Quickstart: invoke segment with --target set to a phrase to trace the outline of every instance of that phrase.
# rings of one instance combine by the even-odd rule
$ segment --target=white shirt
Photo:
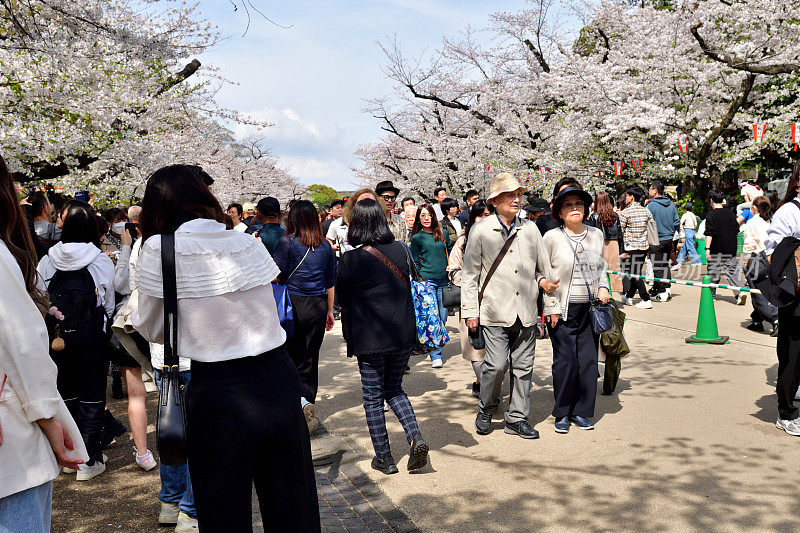
[[[331,223],[326,238],[337,244],[339,248],[336,255],[339,257],[346,252],[354,249],[354,247],[349,245],[347,236],[348,230],[348,226],[344,224],[343,217],[340,217]]]
[[[23,276],[18,264],[4,243],[0,240],[0,382],[4,374],[8,376],[0,398],[0,421],[5,439],[0,448],[0,498],[38,486],[59,477],[60,469],[48,441],[36,423],[40,419],[54,417],[64,426],[76,449],[66,452],[70,457],[88,460],[83,440],[56,387],[57,368],[49,354],[49,340],[44,320],[26,290]]]
[[[438,221],[440,221],[443,219],[444,215],[442,211],[441,206],[439,203],[434,203],[433,208],[434,212],[436,215]]]
[[[248,226],[248,225],[242,222],[241,222],[232,228],[236,231],[243,233],[247,230]]]
[[[682,216],[680,220],[680,224],[682,228],[693,229],[697,229],[697,217],[691,212],[685,212],[683,216]]]
[[[261,354],[285,344],[286,336],[279,322],[271,283],[280,271],[263,245],[250,235],[225,230],[225,225],[209,219],[196,219],[180,225],[175,235],[176,269],[178,301],[178,355],[197,361],[207,362],[224,361]],[[153,236],[144,243],[136,267],[136,282],[139,292],[139,305],[131,318],[134,327],[150,342],[163,343],[163,283],[161,275],[160,236]]]
[[[765,250],[765,242],[767,238],[767,232],[769,228],[769,223],[767,222],[758,215],[754,215],[744,226],[743,232],[744,234],[744,239],[742,251],[745,253],[757,254]]]
[[[786,237],[793,237],[800,238],[800,207],[797,202],[800,201],[796,199],[779,208],[774,215],[771,223],[767,232],[767,238],[765,242],[765,254],[771,255],[780,242]]]
[[[458,236],[461,232],[463,228],[462,227],[461,221],[456,218],[453,218],[453,219],[449,221],[451,222],[456,231],[456,235]]]

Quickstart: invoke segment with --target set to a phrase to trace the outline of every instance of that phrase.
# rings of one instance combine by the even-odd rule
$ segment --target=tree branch
[[[445,107],[464,111],[469,113],[483,122],[492,127],[502,135],[505,135],[505,130],[502,126],[498,126],[494,119],[474,109],[467,105],[457,101],[449,101],[432,94],[425,94],[418,92],[415,86],[411,83],[405,83],[406,86],[415,98],[427,100],[435,102]]]
[[[754,74],[776,75],[793,73],[800,70],[800,64],[796,63],[783,63],[767,65],[755,65],[751,62],[747,62],[739,60],[722,51],[718,53],[710,47],[698,31],[704,24],[698,23],[690,28],[691,33],[700,46],[704,54],[715,61],[726,64],[732,68]]]
[[[526,38],[524,41],[528,48],[537,60],[545,73],[550,73],[550,66],[546,61],[543,55],[536,47],[531,40]]]

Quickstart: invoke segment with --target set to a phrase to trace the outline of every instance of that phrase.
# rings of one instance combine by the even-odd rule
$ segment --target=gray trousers
[[[711,254],[707,269],[711,283],[719,283],[721,279],[722,273],[726,274],[730,285],[734,286],[743,287],[745,283],[742,277],[742,267],[736,255],[722,254]],[[734,296],[738,297],[740,291],[734,291]],[[712,294],[716,294],[716,289],[712,288]]]
[[[486,349],[483,372],[481,382],[479,409],[484,412],[493,413],[498,406],[500,393],[505,372],[509,361],[511,370],[511,396],[509,408],[505,416],[506,422],[511,423],[527,420],[529,414],[531,381],[536,339],[536,326],[523,327],[518,317],[512,327],[492,326],[482,326]]]

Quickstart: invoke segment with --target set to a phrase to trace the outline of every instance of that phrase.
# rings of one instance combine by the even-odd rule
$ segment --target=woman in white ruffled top
[[[299,375],[284,346],[286,337],[280,325],[271,284],[280,271],[261,242],[249,235],[225,229],[223,209],[206,184],[211,179],[198,167],[175,165],[158,170],[148,179],[140,222],[144,241],[136,268],[135,279],[139,294],[139,306],[132,316],[134,327],[150,342],[163,343],[163,290],[160,234],[174,233],[178,305],[178,354],[192,360],[191,381],[186,393],[188,460],[200,528],[210,531],[248,531],[252,528],[251,487],[255,485],[262,513],[276,530],[319,531],[320,522],[308,431],[300,406]]]
[[[47,330],[43,316],[47,306],[41,282],[37,277],[34,247],[28,224],[23,215],[5,163],[0,157],[0,531],[49,532],[51,519],[52,482],[59,474],[61,466],[75,469],[88,458],[81,435],[57,389],[56,381],[57,369],[49,355]]]

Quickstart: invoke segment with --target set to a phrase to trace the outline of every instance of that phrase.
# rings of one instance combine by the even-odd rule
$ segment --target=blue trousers
[[[371,439],[377,457],[384,458],[390,455],[389,441],[383,408],[385,400],[400,421],[410,445],[414,436],[421,434],[411,403],[402,388],[402,381],[409,358],[409,352],[403,353],[377,354],[358,357],[358,362],[362,385],[364,408]]]
[[[448,311],[446,307],[444,307],[443,300],[443,289],[448,283],[448,279],[441,279],[439,280],[428,280],[429,284],[435,289],[436,296],[440,319],[442,320],[443,325],[445,325],[448,317]],[[442,359],[442,348],[432,349],[430,353],[431,360]]]
[[[51,524],[52,492],[52,480],[43,484],[10,495],[0,499],[0,533],[49,533]]]
[[[695,247],[695,229],[684,228],[685,240],[677,258],[677,264],[681,264],[688,254],[691,261],[695,264],[701,264],[701,259]]]
[[[178,504],[180,510],[189,516],[193,518],[197,516],[194,503],[194,499],[189,471],[188,464],[178,465],[165,465],[159,462],[159,467],[161,482],[161,488],[158,496],[160,501],[165,503]],[[185,386],[189,383],[191,376],[191,371],[182,371],[180,375],[181,384]],[[159,390],[161,390],[162,371],[154,368],[156,379],[156,384]]]

